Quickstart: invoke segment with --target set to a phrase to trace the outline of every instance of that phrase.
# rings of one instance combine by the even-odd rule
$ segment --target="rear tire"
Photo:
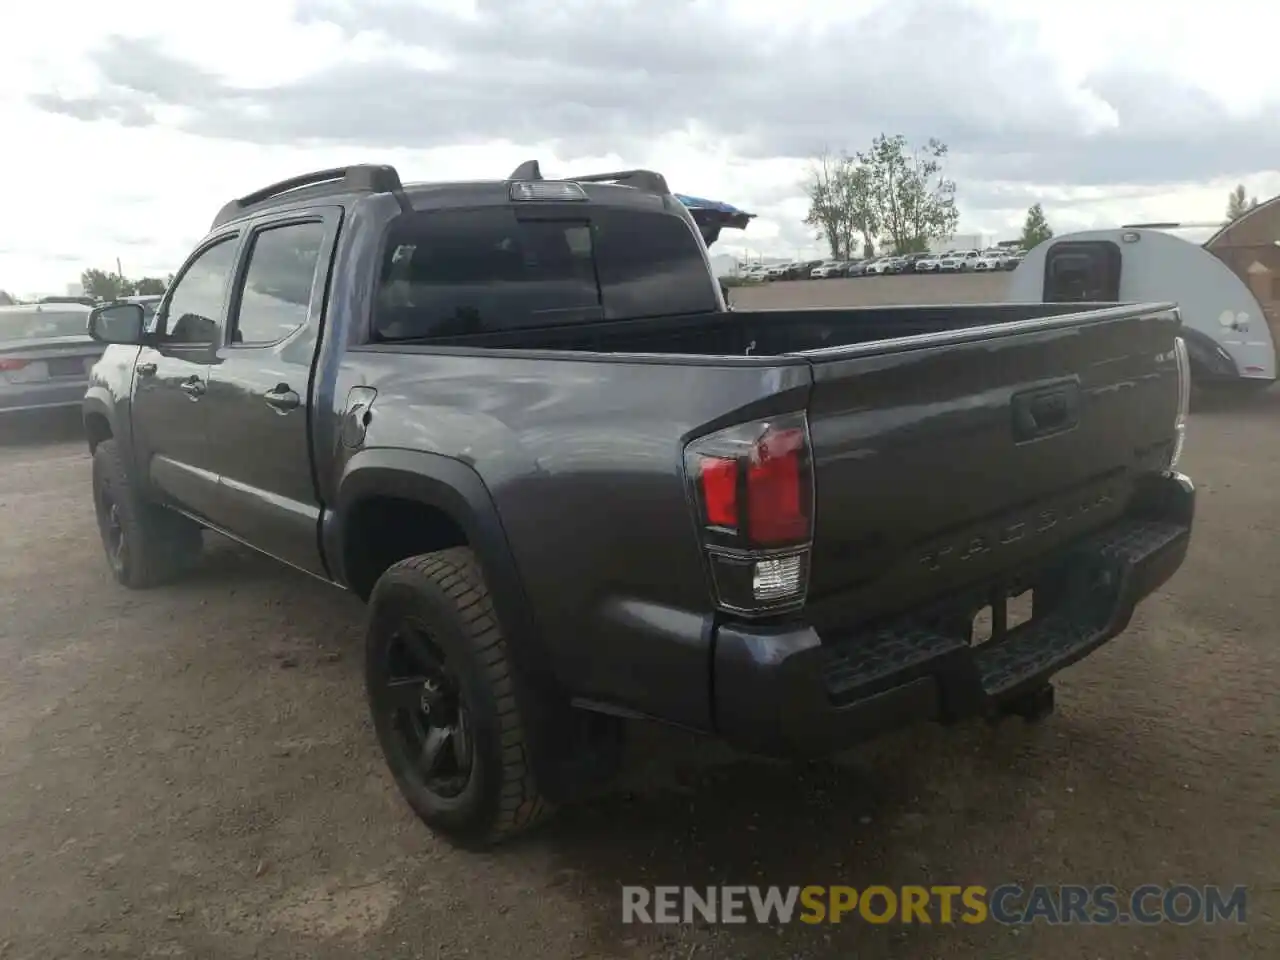
[[[426,826],[463,848],[482,849],[514,837],[544,820],[551,811],[535,781],[502,631],[477,562],[469,548],[454,548],[403,560],[389,568],[377,581],[370,597],[366,647],[366,690],[374,726],[385,759],[404,798]]]
[[[201,528],[191,520],[145,499],[132,482],[116,440],[110,439],[98,443],[93,455],[92,476],[95,512],[103,545],[112,574],[119,583],[132,589],[145,589],[167,582],[185,571],[199,554],[202,546]]]

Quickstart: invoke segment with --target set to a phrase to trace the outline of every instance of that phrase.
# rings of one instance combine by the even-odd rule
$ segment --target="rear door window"
[[[325,223],[317,221],[273,226],[260,230],[253,238],[236,317],[232,325],[231,343],[236,346],[260,346],[274,344],[289,336],[307,321],[313,284],[326,232]]]
[[[496,207],[466,210],[418,212],[400,217],[392,224],[383,258],[374,322],[376,336],[389,340],[467,336],[580,322],[601,317],[600,294],[596,281],[591,224],[585,219],[556,219],[518,220],[510,208]]]

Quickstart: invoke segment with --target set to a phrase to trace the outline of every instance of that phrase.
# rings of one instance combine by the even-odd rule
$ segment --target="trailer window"
[[[518,220],[509,207],[413,213],[400,217],[391,227],[382,263],[374,317],[374,330],[379,339],[390,340],[467,336],[598,319],[601,315],[591,227],[587,220]]]
[[[1121,254],[1117,245],[1109,241],[1062,241],[1051,246],[1046,256],[1043,297],[1044,302],[1116,302],[1120,300]]]

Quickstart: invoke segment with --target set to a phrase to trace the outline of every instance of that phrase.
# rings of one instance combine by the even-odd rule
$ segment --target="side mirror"
[[[111,303],[96,307],[90,312],[88,323],[88,333],[95,340],[108,344],[141,345],[144,339],[145,314],[142,306],[135,303]]]

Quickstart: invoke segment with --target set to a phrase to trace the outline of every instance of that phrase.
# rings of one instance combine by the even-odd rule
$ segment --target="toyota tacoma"
[[[87,322],[105,349],[83,401],[97,522],[113,576],[127,588],[150,588],[182,573],[199,553],[204,529],[221,533],[368,601],[364,669],[375,734],[400,791],[424,822],[455,842],[482,847],[527,829],[556,805],[587,795],[616,767],[626,719],[651,719],[718,736],[746,751],[780,758],[822,756],[915,721],[1044,714],[1052,705],[1051,676],[1124,631],[1136,606],[1183,563],[1193,519],[1194,487],[1177,469],[1187,406],[1187,360],[1174,304],[994,304],[728,311],[710,266],[707,231],[656,172],[638,170],[549,179],[530,161],[501,181],[405,184],[391,166],[360,165],[302,175],[228,202],[150,315],[136,302],[99,305]],[[1030,616],[1014,624],[1009,600],[1030,593]],[[990,608],[990,637],[974,633],[976,614]]]

